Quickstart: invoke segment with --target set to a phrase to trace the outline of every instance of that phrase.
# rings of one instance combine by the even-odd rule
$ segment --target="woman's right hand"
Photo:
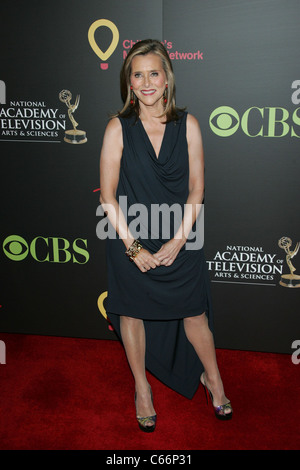
[[[139,251],[139,253],[134,257],[134,262],[141,272],[146,272],[150,270],[150,269],[154,269],[158,266],[160,266],[160,261],[153,256],[149,251],[143,248]]]

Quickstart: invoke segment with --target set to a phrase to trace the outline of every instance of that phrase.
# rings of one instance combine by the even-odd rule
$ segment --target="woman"
[[[212,316],[208,274],[202,249],[187,249],[188,236],[195,225],[204,196],[204,164],[201,132],[195,117],[175,107],[175,85],[172,65],[165,49],[159,41],[149,39],[136,43],[127,56],[121,72],[121,92],[125,107],[108,123],[104,136],[100,162],[100,201],[117,236],[107,239],[108,298],[106,306],[109,318],[122,341],[135,382],[135,397],[136,415],[140,429],[146,432],[154,431],[156,424],[156,416],[151,389],[145,370],[149,370],[167,385],[188,398],[192,398],[200,382],[209,393],[217,419],[229,419],[232,415],[232,408],[225,395],[216,360],[212,329]],[[162,224],[153,223],[153,214],[157,215],[157,209],[175,207],[182,209],[180,222],[162,210]],[[145,215],[134,219],[137,209]],[[166,236],[165,227],[167,219],[170,233]],[[139,229],[138,241],[133,228]]]

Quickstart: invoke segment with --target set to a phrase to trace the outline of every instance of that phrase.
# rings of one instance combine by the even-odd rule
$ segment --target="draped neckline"
[[[141,130],[144,135],[146,142],[150,151],[155,157],[157,161],[160,160],[163,148],[166,140],[166,136],[168,125],[168,123],[165,124],[165,127],[161,143],[160,148],[157,155],[155,150],[148,134],[143,124],[141,119],[139,118],[138,122],[139,122]]]

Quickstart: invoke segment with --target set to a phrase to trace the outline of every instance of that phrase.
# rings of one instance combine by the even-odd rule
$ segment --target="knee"
[[[188,317],[184,318],[184,321],[185,325],[190,326],[192,327],[197,325],[200,326],[206,324],[207,324],[207,317],[205,313],[205,311],[203,314],[191,317]]]
[[[121,327],[133,328],[137,328],[144,322],[140,319],[126,316],[122,316],[121,315],[120,320]]]

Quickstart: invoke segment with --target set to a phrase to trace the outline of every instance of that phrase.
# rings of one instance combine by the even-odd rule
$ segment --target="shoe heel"
[[[155,431],[157,418],[156,414],[152,416],[142,417],[136,417],[140,430],[144,431],[142,432],[150,433]],[[151,387],[150,386],[150,390],[152,405],[153,403],[153,399]],[[136,403],[137,394],[135,391],[135,395],[134,397],[135,401],[135,405]],[[150,422],[154,423],[152,425],[148,425],[149,421]]]
[[[206,401],[208,407],[208,402],[207,391],[205,386],[201,381],[201,384],[203,388],[206,400]]]
[[[204,373],[200,376],[200,381],[204,389],[206,398],[207,406],[208,404],[208,398],[207,394],[209,395],[214,411],[216,418],[220,420],[230,420],[232,417],[233,411],[232,411],[232,407],[230,401],[226,404],[215,407],[213,403],[213,396],[211,392],[205,384]],[[225,413],[225,410],[231,410],[229,413]]]

